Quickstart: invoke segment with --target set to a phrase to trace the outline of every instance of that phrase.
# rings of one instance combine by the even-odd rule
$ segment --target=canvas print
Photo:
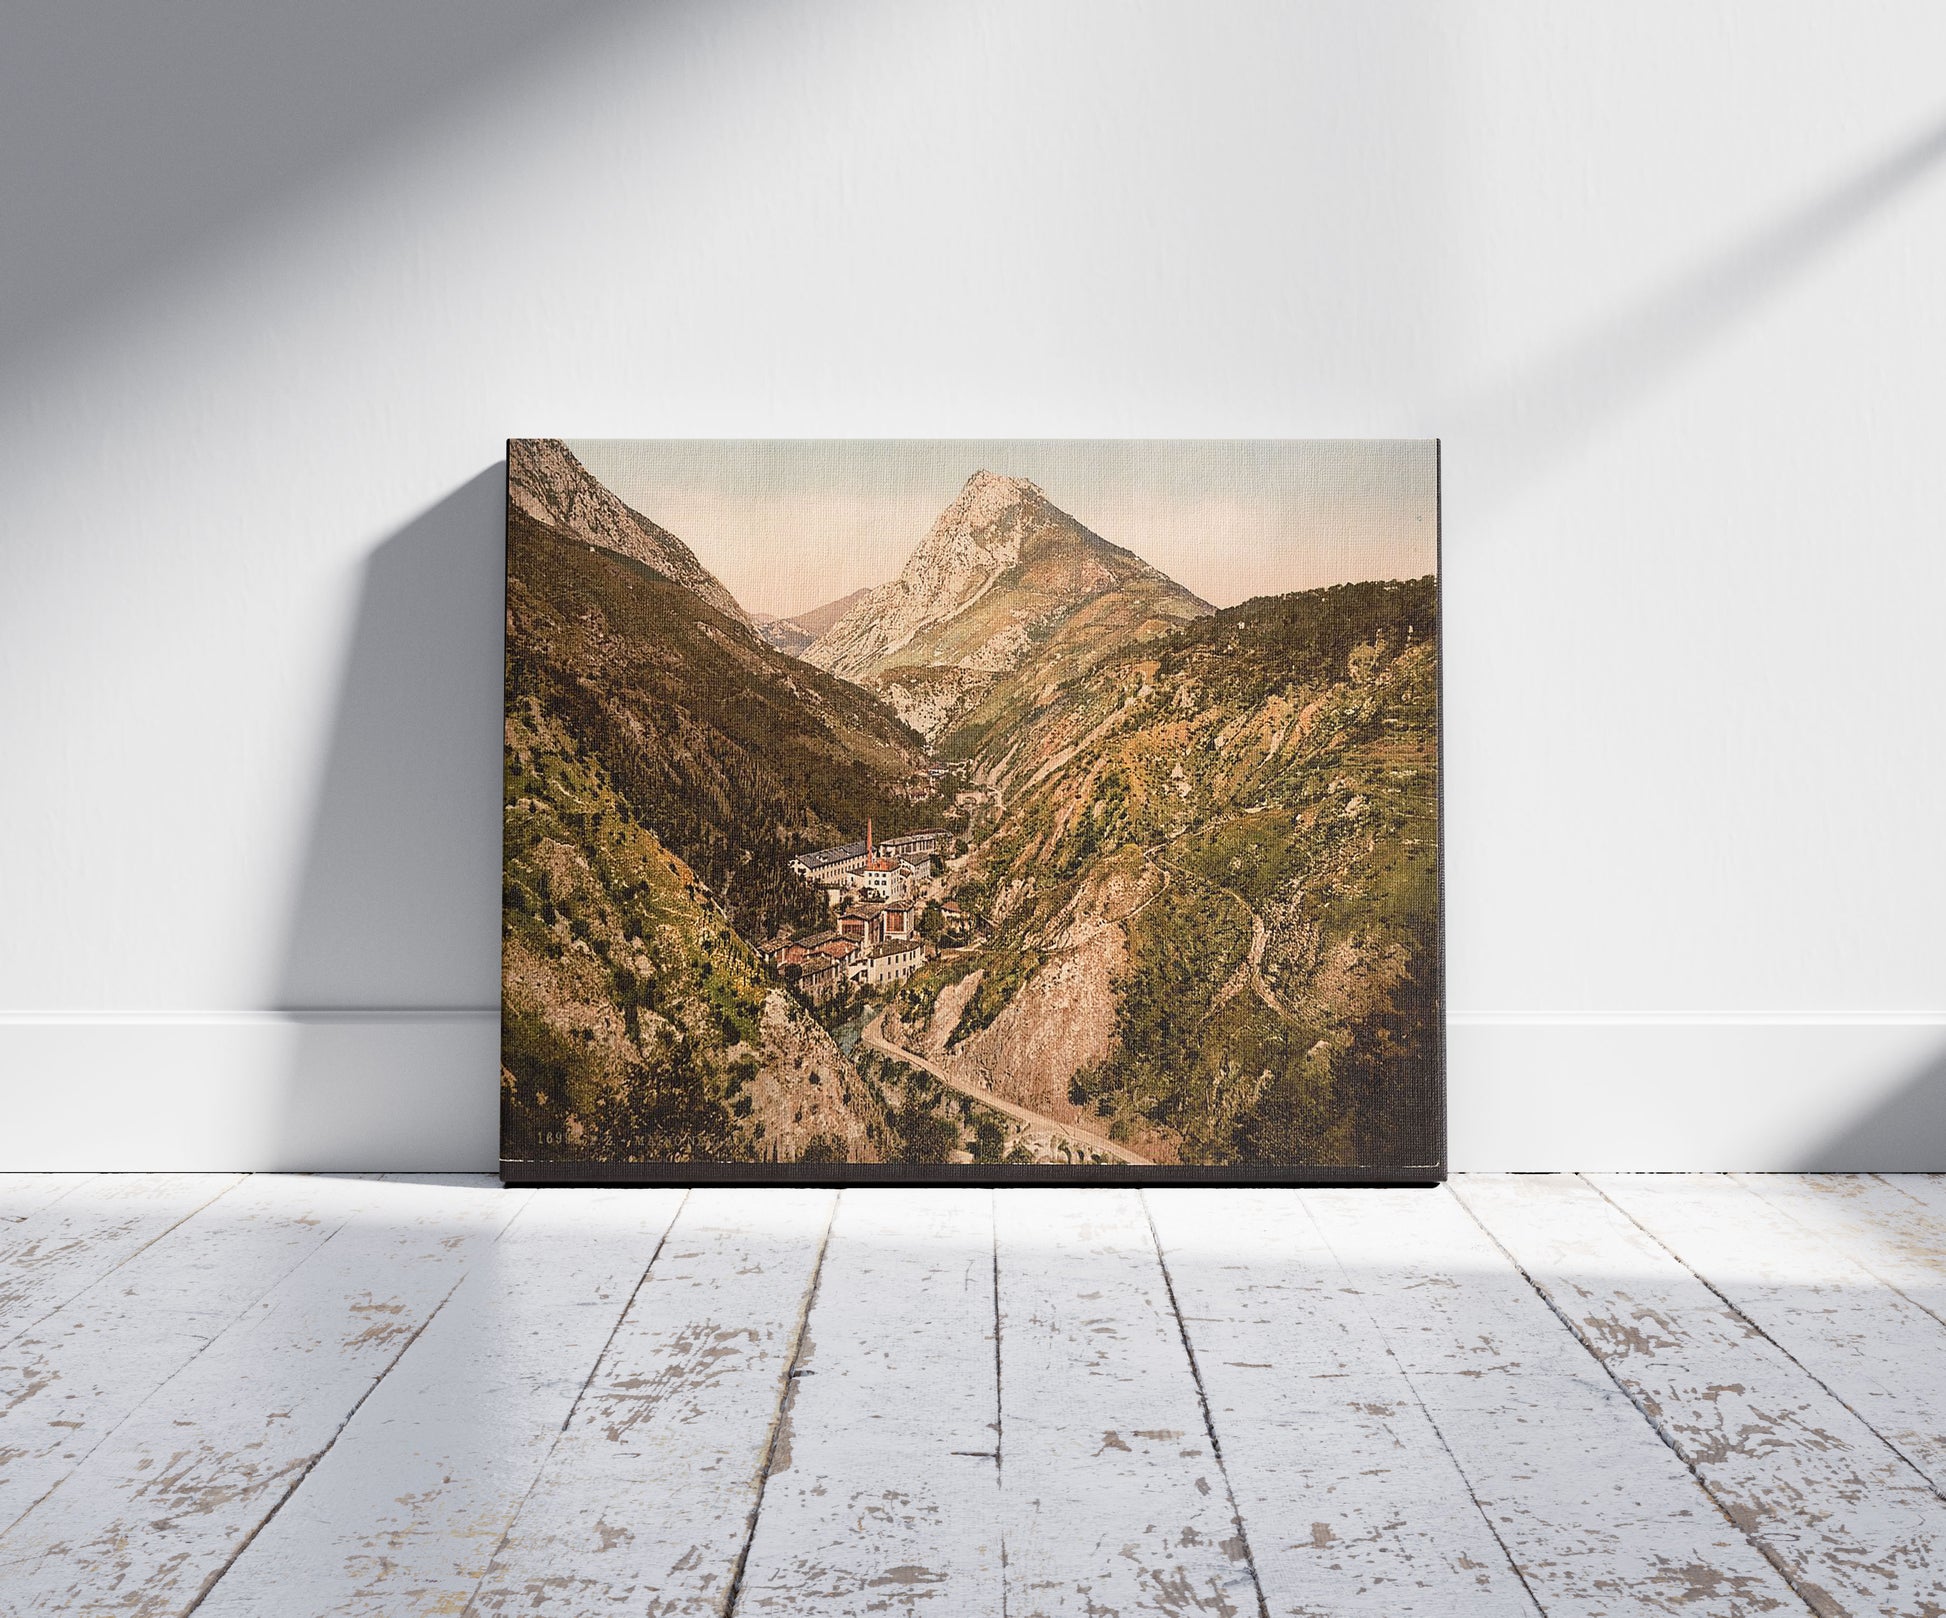
[[[1431,1180],[1444,1175],[1437,444],[1431,442],[659,441],[526,439],[508,444],[502,1057],[503,1173],[509,1180]]]

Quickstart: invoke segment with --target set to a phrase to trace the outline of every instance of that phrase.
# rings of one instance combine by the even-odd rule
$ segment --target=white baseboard
[[[0,1019],[0,1166],[14,1170],[352,1170],[489,1171],[498,1167],[498,1011],[445,1010],[409,1012],[106,1014],[7,1014]]]
[[[1612,1170],[1617,1171],[1946,1171],[1946,1017],[1933,1014],[1762,1014],[1587,1016],[1460,1014],[1449,1023],[1449,1152],[1454,1169],[1478,1171]]]
[[[497,1013],[462,1009],[402,1012],[0,1013],[0,1170],[491,1170],[497,1166]],[[1449,1028],[1450,1160],[1456,1170],[1829,1170],[1946,1171],[1946,1015],[1587,1016],[1456,1014]]]

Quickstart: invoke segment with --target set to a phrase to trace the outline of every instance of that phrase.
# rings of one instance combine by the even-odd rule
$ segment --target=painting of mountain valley
[[[521,439],[508,443],[501,1092],[503,1175],[511,1181],[1429,1181],[1444,1177],[1437,444],[1424,441],[694,441]]]

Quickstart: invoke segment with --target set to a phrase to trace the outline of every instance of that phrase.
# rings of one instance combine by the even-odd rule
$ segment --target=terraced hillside
[[[895,1017],[911,1048],[1050,1116],[1103,1121],[1113,1137],[1162,1162],[1430,1165],[1438,1141],[1437,626],[1433,580],[1352,585],[1243,603],[1146,645],[1122,648],[1077,677],[1014,696],[1011,717],[964,736],[973,776],[994,795],[955,890],[985,928],[978,948],[944,958],[910,984]]]

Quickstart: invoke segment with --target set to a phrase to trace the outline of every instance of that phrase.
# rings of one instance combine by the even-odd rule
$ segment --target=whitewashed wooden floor
[[[1070,1614],[1940,1614],[1946,1611],[1946,1180],[1918,1177],[1467,1177],[1440,1191],[513,1191],[465,1178],[0,1175],[0,1613],[271,1615]]]

